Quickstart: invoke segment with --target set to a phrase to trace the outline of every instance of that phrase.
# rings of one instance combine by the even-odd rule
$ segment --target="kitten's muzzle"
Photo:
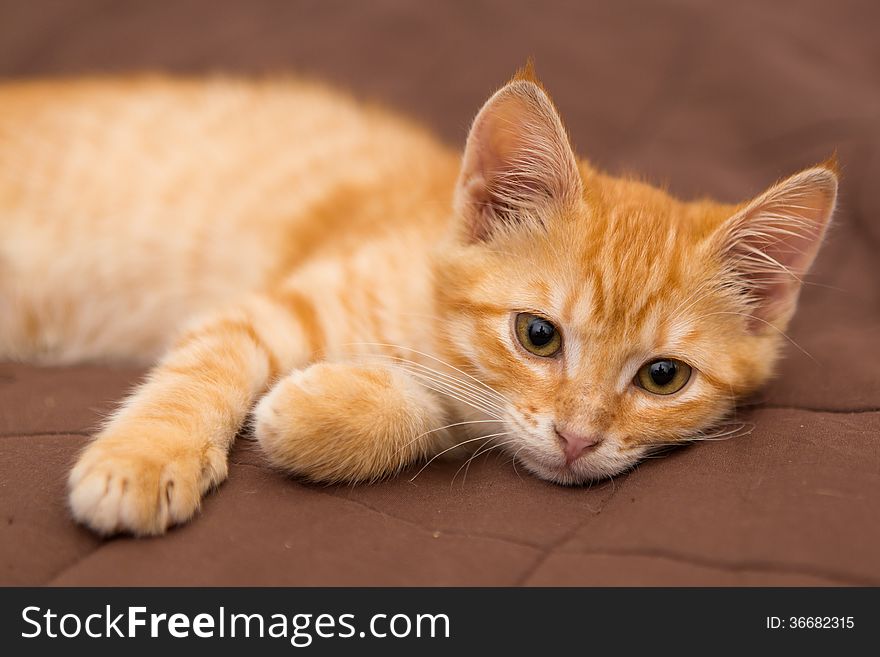
[[[596,434],[583,434],[563,429],[556,427],[555,430],[566,460],[566,465],[570,465],[586,453],[596,450],[603,440],[603,436]]]

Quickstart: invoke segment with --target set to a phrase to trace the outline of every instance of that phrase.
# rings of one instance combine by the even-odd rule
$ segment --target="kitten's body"
[[[295,82],[187,81],[154,78],[18,84],[0,90],[0,357],[54,363],[113,358],[153,360],[173,344],[149,378],[90,446],[71,475],[71,504],[76,517],[100,532],[157,533],[193,515],[205,490],[226,478],[226,450],[256,402],[256,435],[274,464],[319,481],[372,480],[456,444],[448,424],[470,428],[474,447],[494,437],[538,476],[568,484],[614,474],[659,445],[686,440],[714,425],[745,394],[768,378],[797,297],[799,279],[813,260],[833,205],[837,179],[828,167],[808,169],[745,206],[680,202],[645,184],[605,176],[574,157],[550,99],[526,73],[493,96],[476,119],[463,159],[408,122],[314,85]],[[661,357],[694,368],[678,392],[654,394],[637,385],[645,365]],[[516,327],[535,320],[552,321],[559,347],[544,356]]]
[[[361,332],[328,340],[330,347],[353,341],[395,342],[418,321],[400,310],[430,312],[426,283],[427,251],[445,230],[459,158],[419,129],[383,112],[360,107],[348,97],[315,85],[286,81],[252,83],[221,78],[210,82],[145,77],[137,79],[17,84],[0,88],[0,304],[0,356],[54,363],[121,358],[154,362],[183,323],[202,313],[279,286],[292,272],[302,293],[319,305],[327,331],[341,331],[349,309],[376,325],[379,314],[395,316],[398,327],[388,323],[367,335]],[[329,261],[334,276],[315,281],[311,272]],[[395,296],[372,294],[393,287]]]

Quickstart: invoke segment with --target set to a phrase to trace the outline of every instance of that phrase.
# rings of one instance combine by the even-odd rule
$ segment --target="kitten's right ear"
[[[777,184],[747,205],[722,225],[717,237],[721,252],[747,291],[751,307],[750,329],[758,331],[769,325],[779,328],[787,322],[794,311],[803,278],[815,259],[835,207],[838,183],[836,162],[832,160],[827,163],[801,172]]]
[[[564,207],[583,195],[583,187],[576,160],[560,118],[548,96],[527,69],[490,98],[476,116],[468,137],[455,197],[455,208],[465,222],[467,240],[474,241],[486,240],[497,230],[525,223],[538,224],[549,207]]]

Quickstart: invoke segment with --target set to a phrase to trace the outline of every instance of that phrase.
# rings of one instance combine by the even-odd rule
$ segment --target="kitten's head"
[[[455,199],[458,234],[437,265],[437,290],[445,357],[459,369],[482,381],[457,394],[489,417],[500,418],[507,433],[498,438],[516,459],[537,475],[561,483],[577,483],[618,473],[660,446],[686,441],[708,430],[731,410],[736,398],[757,388],[770,376],[804,276],[815,258],[835,203],[837,181],[833,163],[809,169],[780,182],[750,202],[735,207],[706,201],[684,203],[644,183],[604,176],[576,159],[556,110],[539,83],[522,74],[496,93],[477,114],[468,139]]]

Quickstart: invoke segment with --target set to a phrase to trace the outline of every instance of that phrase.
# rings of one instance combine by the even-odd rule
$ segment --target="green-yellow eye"
[[[542,357],[552,357],[558,353],[562,345],[561,335],[557,328],[547,319],[528,313],[519,313],[515,319],[515,329],[518,340],[526,350],[535,355]]]
[[[659,359],[647,363],[640,368],[635,378],[635,384],[652,393],[659,395],[668,395],[677,392],[683,388],[691,376],[692,368],[682,361],[671,359]]]

